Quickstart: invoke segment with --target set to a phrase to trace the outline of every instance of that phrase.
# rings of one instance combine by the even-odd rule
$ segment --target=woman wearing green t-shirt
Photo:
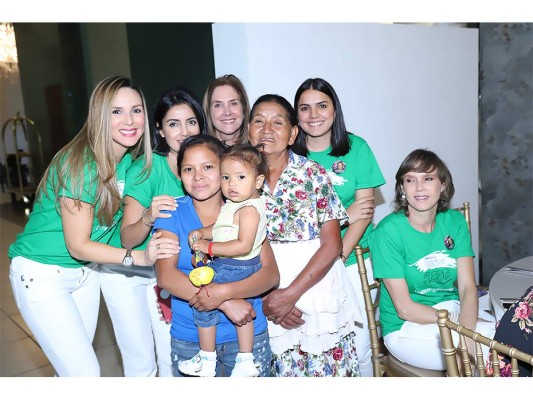
[[[121,229],[113,235],[112,242],[118,246],[122,245],[126,248],[140,250],[145,248],[150,238],[149,234],[156,218],[168,218],[169,214],[160,211],[173,211],[176,207],[175,198],[184,194],[177,167],[177,155],[182,142],[191,135],[206,134],[206,119],[200,103],[188,89],[178,88],[165,92],[158,100],[154,108],[153,140],[154,150],[151,172],[147,173],[143,167],[146,158],[142,157],[134,161],[127,174],[124,192],[124,211]],[[161,319],[156,296],[156,279],[154,268],[133,267],[127,271],[115,265],[100,265],[102,291],[114,329],[117,343],[121,353],[125,376],[156,376],[165,377],[172,376],[170,353],[170,325]]]
[[[384,342],[388,350],[402,362],[421,368],[444,371],[445,367],[436,314],[436,309],[448,309],[451,320],[488,337],[493,338],[495,323],[494,318],[479,308],[470,234],[466,220],[460,212],[449,208],[455,190],[451,174],[444,162],[433,151],[418,149],[410,153],[402,163],[396,174],[395,197],[395,212],[380,221],[370,238],[370,245],[375,277],[382,279],[379,310]],[[467,339],[470,354],[474,354],[472,341]],[[457,338],[454,332],[454,340],[458,345]],[[481,316],[485,321],[477,319]]]
[[[105,79],[98,84],[91,95],[87,120],[76,137],[58,152],[47,169],[37,189],[34,207],[24,230],[9,248],[10,266],[10,280],[17,305],[23,318],[59,376],[100,376],[99,362],[92,346],[98,316],[100,293],[99,275],[93,263],[107,263],[122,264],[122,268],[138,265],[151,266],[155,260],[154,251],[163,252],[159,258],[170,257],[178,252],[177,242],[166,239],[153,240],[145,252],[140,250],[130,252],[107,244],[114,231],[118,229],[121,216],[121,198],[125,175],[133,157],[142,151],[151,155],[151,145],[143,136],[148,129],[145,100],[142,92],[126,77],[114,76]],[[148,169],[151,164],[151,157],[147,156],[144,167]]]
[[[371,223],[374,212],[374,188],[384,185],[385,181],[372,151],[365,140],[347,131],[345,125],[341,104],[333,87],[322,78],[309,78],[300,85],[295,95],[294,106],[297,110],[300,132],[292,148],[295,153],[305,156],[323,166],[331,179],[336,193],[350,216],[350,223],[342,228],[343,248],[340,256],[347,268],[348,275],[356,293],[359,307],[363,320],[363,327],[356,327],[356,344],[362,376],[372,376],[370,341],[362,290],[355,257],[352,250],[357,243],[367,247],[367,238],[373,227]],[[365,260],[369,277],[372,278],[370,259]]]

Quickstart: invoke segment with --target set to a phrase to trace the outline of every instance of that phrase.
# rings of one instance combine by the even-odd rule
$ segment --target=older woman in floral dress
[[[294,154],[289,148],[298,134],[296,114],[293,108],[287,100],[277,95],[264,95],[257,100],[252,108],[249,135],[251,144],[260,145],[270,168],[263,188],[267,209],[267,237],[272,245],[280,273],[280,286],[265,297],[263,309],[269,320],[269,335],[273,355],[273,376],[359,376],[359,367],[355,345],[355,325],[361,318],[355,295],[340,257],[342,246],[340,226],[348,217],[323,167],[305,157]]]

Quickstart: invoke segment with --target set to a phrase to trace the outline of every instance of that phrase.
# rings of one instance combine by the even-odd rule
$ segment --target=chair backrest
[[[374,377],[383,376],[384,374],[380,361],[384,356],[381,346],[378,329],[380,326],[380,322],[376,318],[376,310],[379,306],[379,291],[381,282],[377,280],[369,284],[364,258],[364,254],[369,253],[369,248],[363,248],[359,245],[355,245],[354,250],[357,261],[365,305],[371,344],[371,349]],[[371,290],[376,290],[375,302],[372,299]]]
[[[462,207],[453,208],[458,211],[462,212],[467,222],[469,231],[471,235],[471,220],[470,207],[470,203],[468,202],[464,202]]]
[[[392,376],[403,377],[443,377],[446,371],[439,371],[420,368],[404,363],[396,358],[386,350],[381,339],[381,324],[376,312],[379,307],[381,284],[381,280],[374,278],[374,281],[369,282],[365,263],[364,255],[370,252],[369,248],[364,248],[357,244],[354,248],[354,252],[356,256],[363,294],[370,338],[371,355],[374,377]],[[374,290],[376,292],[375,296],[371,296]]]
[[[461,325],[459,325],[449,320],[447,310],[437,310],[437,314],[442,346],[442,352],[444,356],[447,368],[447,373],[449,377],[455,377],[460,376],[458,361],[456,355],[456,348],[453,343],[451,330],[456,331],[459,335],[459,340],[460,358],[463,365],[464,375],[471,378],[474,374],[466,344],[465,337],[473,340],[475,344],[475,368],[479,376],[486,376],[481,344],[488,346],[492,354],[492,361],[493,377],[501,376],[499,357],[499,353],[509,357],[511,361],[511,376],[516,378],[519,374],[518,363],[519,360],[533,366],[533,355],[521,351],[486,337]]]

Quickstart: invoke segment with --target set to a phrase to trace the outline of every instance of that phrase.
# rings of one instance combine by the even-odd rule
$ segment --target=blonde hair
[[[136,91],[140,95],[145,115],[144,132],[140,140],[129,150],[134,158],[144,152],[145,158],[144,172],[151,168],[152,156],[151,144],[149,138],[149,128],[148,115],[144,95],[138,87],[134,86],[129,78],[118,76],[113,76],[104,79],[93,90],[89,103],[88,117],[79,133],[55,155],[51,163],[46,170],[37,189],[37,202],[43,193],[49,198],[50,194],[47,185],[51,186],[56,199],[62,196],[65,190],[70,190],[76,208],[80,208],[83,194],[87,192],[87,186],[96,187],[95,207],[98,206],[97,218],[100,223],[108,226],[112,224],[113,218],[122,205],[122,200],[118,187],[116,176],[116,167],[117,163],[114,152],[110,118],[111,118],[113,101],[120,88],[129,88]],[[93,174],[92,163],[96,169],[95,175],[87,175],[87,171]],[[59,202],[56,206],[59,213]]]
[[[208,134],[212,136],[216,137],[215,129],[211,117],[211,100],[213,92],[217,87],[226,86],[232,87],[237,93],[243,109],[243,122],[239,130],[239,134],[236,141],[236,144],[241,144],[247,142],[248,138],[248,128],[250,109],[247,93],[241,81],[235,76],[231,74],[228,74],[217,78],[211,82],[207,88],[203,98],[203,108],[206,115],[207,121]]]

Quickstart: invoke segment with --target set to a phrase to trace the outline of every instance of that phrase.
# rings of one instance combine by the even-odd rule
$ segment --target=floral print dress
[[[296,305],[303,313],[304,324],[298,328],[287,330],[269,321],[269,334],[273,355],[273,376],[359,376],[359,367],[354,340],[355,321],[361,321],[357,300],[342,262],[338,259],[324,278],[301,296]],[[278,180],[275,188],[270,188],[266,182],[263,188],[267,212],[267,237],[271,243],[280,272],[280,289],[289,286],[304,268],[320,246],[320,230],[325,223],[331,220],[339,220],[342,224],[347,218],[347,214],[335,192],[326,171],[321,165],[289,151],[288,164]]]
[[[289,150],[289,157],[287,166],[280,176],[275,188],[271,189],[265,180],[263,191],[266,199],[267,215],[267,237],[270,242],[279,243],[296,242],[304,240],[311,240],[319,238],[322,225],[329,220],[338,219],[342,224],[348,217],[339,198],[336,194],[326,170],[319,164],[296,154]]]
[[[533,285],[526,290],[523,296],[519,299],[506,311],[497,325],[494,339],[507,345],[529,354],[533,354]],[[499,362],[500,372],[502,377],[511,377],[511,364],[510,359],[506,356],[499,355]],[[532,366],[519,361],[519,377],[532,377]],[[485,373],[488,377],[493,375],[492,360],[492,352],[490,352],[485,367]]]

